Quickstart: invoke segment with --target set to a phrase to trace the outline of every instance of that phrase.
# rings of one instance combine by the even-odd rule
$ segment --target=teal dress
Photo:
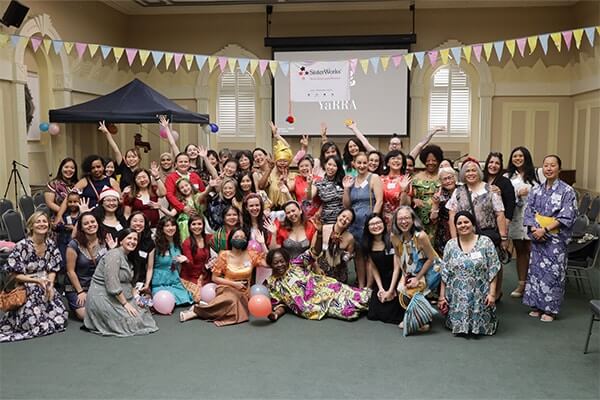
[[[179,275],[180,265],[175,260],[176,257],[182,254],[181,249],[171,244],[168,252],[161,254],[156,249],[153,274],[152,279],[152,291],[153,297],[159,290],[166,290],[172,293],[175,297],[176,305],[193,304],[193,296],[185,288],[182,284]],[[173,263],[175,263],[175,268],[172,268]]]

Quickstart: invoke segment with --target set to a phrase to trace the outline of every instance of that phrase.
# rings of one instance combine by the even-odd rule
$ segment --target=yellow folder
[[[552,217],[544,216],[537,213],[536,212],[535,218],[536,222],[541,226],[539,227],[545,228],[549,226],[557,221],[556,218]],[[550,230],[549,233],[556,234],[560,233],[559,232],[559,228],[557,226],[557,228]]]

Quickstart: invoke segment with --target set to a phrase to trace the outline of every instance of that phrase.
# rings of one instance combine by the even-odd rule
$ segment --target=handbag
[[[422,277],[418,282],[416,287],[412,288],[407,288],[405,285],[406,280],[415,277],[411,275],[407,275],[404,281],[404,285],[400,280],[397,286],[398,296],[400,305],[406,310],[411,300],[415,294],[423,292],[427,287],[427,283],[425,277]]]
[[[469,202],[470,208],[476,223],[476,228],[478,233],[487,237],[490,238],[496,247],[500,245],[501,241],[501,237],[497,229],[498,228],[492,228],[480,229],[477,219],[471,196],[471,193],[466,184],[464,187],[467,193],[467,198]]]
[[[16,310],[25,304],[27,299],[26,290],[23,285],[16,285],[14,289],[7,291],[6,289],[12,281],[16,279],[14,276],[13,278],[9,279],[0,293],[0,308],[3,312],[7,312]]]

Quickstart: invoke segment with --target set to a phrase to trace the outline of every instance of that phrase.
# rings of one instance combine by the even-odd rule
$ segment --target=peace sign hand
[[[98,130],[104,133],[110,133],[106,126],[105,121],[99,121],[99,125]]]
[[[300,143],[303,148],[307,148],[309,143],[309,138],[307,134],[303,134],[301,140],[300,138]]]
[[[165,115],[160,115],[159,118],[159,123],[161,127],[168,128],[169,126],[169,121],[166,117]]]

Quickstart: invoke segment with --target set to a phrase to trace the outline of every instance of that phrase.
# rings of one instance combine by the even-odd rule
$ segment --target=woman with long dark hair
[[[204,219],[202,216],[195,216],[189,219],[188,224],[190,235],[182,244],[182,250],[183,254],[188,260],[182,264],[180,276],[183,286],[192,294],[195,303],[200,301],[200,292],[203,285],[210,282],[210,272],[207,268],[207,264],[210,258],[210,254],[212,243],[212,235],[206,235]]]
[[[343,186],[343,179],[345,174],[341,160],[335,156],[329,156],[323,165],[325,169],[325,174],[323,179],[317,182],[314,182],[312,192],[321,205],[320,216],[324,225],[334,224],[340,212],[344,209],[342,196],[344,191]]]
[[[138,233],[139,238],[138,245],[135,251],[130,253],[128,257],[132,263],[134,273],[132,282],[135,283],[141,282],[143,285],[140,291],[150,295],[151,291],[151,285],[152,273],[154,262],[154,253],[155,245],[152,236],[152,230],[150,226],[150,222],[145,214],[141,211],[135,211],[130,216],[128,220],[128,227]],[[150,270],[150,274],[146,273]]]
[[[61,161],[56,174],[54,178],[48,183],[44,193],[44,200],[50,211],[54,214],[58,213],[59,210],[62,203],[78,181],[78,169],[76,161],[72,157],[67,157]]]
[[[315,232],[315,228],[313,222],[305,218],[299,202],[292,200],[284,205],[283,209],[285,213],[285,219],[281,222],[279,219],[275,220],[276,231],[272,236],[270,248],[274,248],[279,247],[284,248],[291,258],[295,258],[310,248],[310,244]]]

